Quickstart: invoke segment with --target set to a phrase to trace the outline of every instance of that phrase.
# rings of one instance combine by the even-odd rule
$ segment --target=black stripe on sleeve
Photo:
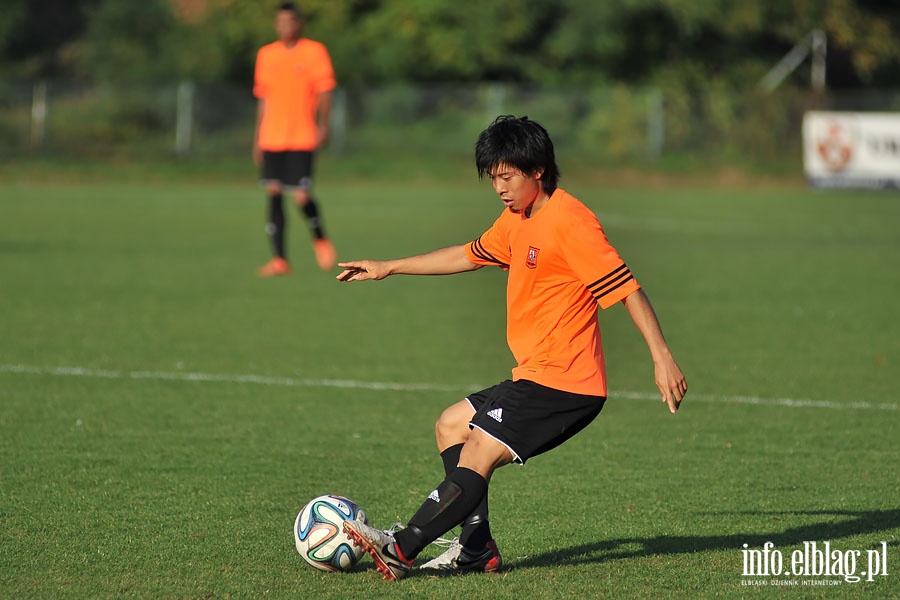
[[[629,274],[624,279],[605,289],[601,292],[595,292],[594,295],[598,301],[605,296],[614,291],[629,281],[634,279],[633,275],[629,271]]]
[[[481,242],[481,238],[479,238],[470,244],[470,249],[474,255],[483,260],[505,268],[509,265],[499,260],[486,250]]]
[[[587,286],[593,293],[593,291],[602,287],[612,279],[619,275],[623,271],[628,271],[627,265],[623,264],[603,277],[592,283]]]
[[[588,288],[598,301],[602,298],[620,287],[634,278],[632,274],[626,265],[622,265],[608,274],[588,286]]]

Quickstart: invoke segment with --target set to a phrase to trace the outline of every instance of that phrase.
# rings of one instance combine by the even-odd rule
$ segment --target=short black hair
[[[289,11],[293,13],[296,18],[299,19],[302,17],[300,9],[295,2],[283,2],[278,5],[277,12],[285,11]]]
[[[543,171],[541,178],[542,188],[546,193],[551,194],[555,191],[561,174],[557,165],[552,141],[546,129],[539,123],[530,119],[526,116],[501,115],[495,119],[491,125],[481,132],[475,146],[475,160],[479,178],[489,175],[494,168],[501,164],[509,165],[528,175]]]

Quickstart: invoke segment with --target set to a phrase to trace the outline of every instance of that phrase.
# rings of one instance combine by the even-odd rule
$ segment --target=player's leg
[[[472,430],[461,449],[458,465],[432,493],[403,530],[395,534],[375,529],[355,521],[345,521],[344,530],[372,555],[380,572],[388,579],[398,579],[408,574],[414,557],[429,543],[459,523],[473,512],[487,493],[488,483],[494,470],[510,462],[525,463],[528,459],[553,449],[575,435],[594,420],[605,403],[605,397],[582,395],[553,389],[525,380],[504,382],[492,388],[475,409],[475,414],[471,420]]]
[[[488,506],[488,493],[482,500],[472,513],[463,520],[460,538],[452,543],[444,553],[419,567],[428,570],[481,570],[489,572],[497,571],[503,563],[490,529]],[[435,426],[436,440],[447,476],[458,466],[462,449],[471,432],[469,424],[475,413],[474,405],[480,406],[488,396],[490,389],[472,395],[467,399],[450,406],[442,413]]]
[[[273,255],[286,260],[285,239],[285,228],[286,224],[281,186],[278,182],[272,182],[266,186],[266,191],[268,202],[268,213],[267,232],[270,238]]]
[[[477,430],[472,432],[462,449],[458,466],[449,473],[441,484],[433,491],[409,522],[405,529],[397,533],[396,538],[402,555],[412,560],[430,543],[460,523],[475,510],[487,494],[488,483],[494,470],[512,461],[513,456],[507,447]]]
[[[289,176],[294,186],[294,202],[301,214],[307,221],[312,237],[313,246],[317,262],[322,270],[327,270],[333,267],[336,261],[336,252],[333,245],[325,233],[319,205],[311,193],[314,152],[288,152],[289,165],[288,163]]]
[[[319,215],[319,210],[318,205],[311,195],[310,188],[310,180],[307,178],[300,182],[300,187],[294,188],[293,197],[294,202],[301,214],[307,222],[313,239],[321,239],[325,237],[323,227]]]
[[[475,411],[469,422],[474,429],[470,439],[461,450],[457,465],[467,468],[470,454],[480,455],[476,444],[483,438],[478,432],[505,445],[513,453],[515,462],[522,463],[561,444],[587,426],[600,412],[605,401],[604,397],[580,395],[553,389],[524,380],[515,382],[507,381],[482,392],[470,395],[467,399]],[[487,519],[487,494],[484,501],[465,521],[459,542],[438,557],[422,565],[421,568],[449,571],[496,571],[502,564],[500,553],[492,537]],[[437,426],[438,438],[446,444],[455,439],[452,432],[457,436],[462,409],[451,407],[440,419]],[[448,447],[442,458],[450,452]]]
[[[286,234],[285,228],[286,224],[283,202],[282,187],[284,163],[284,153],[276,152],[263,152],[261,178],[264,186],[267,199],[267,218],[266,231],[270,241],[273,257],[269,262],[258,270],[259,275],[266,277],[286,274],[290,271],[286,256],[285,244]]]
[[[477,507],[487,493],[488,482],[495,469],[513,461],[513,455],[507,447],[481,431],[473,431],[461,451],[460,464],[431,493],[403,530],[392,535],[356,521],[345,521],[344,530],[372,555],[380,572],[388,579],[398,579],[406,576],[411,568],[413,560],[426,546],[457,525]]]

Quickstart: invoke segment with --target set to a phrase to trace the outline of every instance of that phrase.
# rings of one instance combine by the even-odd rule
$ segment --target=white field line
[[[382,382],[358,380],[276,377],[253,375],[188,372],[98,370],[79,367],[54,367],[4,364],[0,366],[0,373],[117,379],[140,379],[216,383],[232,383],[274,386],[364,389],[413,392],[420,391],[456,391],[465,393],[483,389],[484,385],[458,385],[419,383]],[[805,408],[897,411],[900,407],[895,403],[851,402],[846,403],[820,400],[693,394],[688,393],[687,402],[700,402]],[[639,392],[612,391],[608,397],[641,400],[660,400],[659,395]]]
[[[882,410],[897,411],[900,407],[897,403],[877,403],[861,401],[857,402],[839,402],[820,400],[781,398],[766,398],[750,396],[722,396],[695,394],[689,392],[685,401],[692,402],[699,401],[703,402],[779,406],[798,408],[850,409],[861,410]],[[660,396],[652,394],[627,392],[611,392],[610,397],[634,399],[650,399],[661,400]]]

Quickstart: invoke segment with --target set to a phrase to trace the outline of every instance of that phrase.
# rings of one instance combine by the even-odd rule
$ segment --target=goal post
[[[826,85],[826,71],[827,37],[824,31],[817,29],[810,32],[785,55],[759,82],[762,88],[769,92],[777,88],[787,76],[791,74],[807,57],[811,56],[811,85],[813,90],[817,92],[824,92]]]

